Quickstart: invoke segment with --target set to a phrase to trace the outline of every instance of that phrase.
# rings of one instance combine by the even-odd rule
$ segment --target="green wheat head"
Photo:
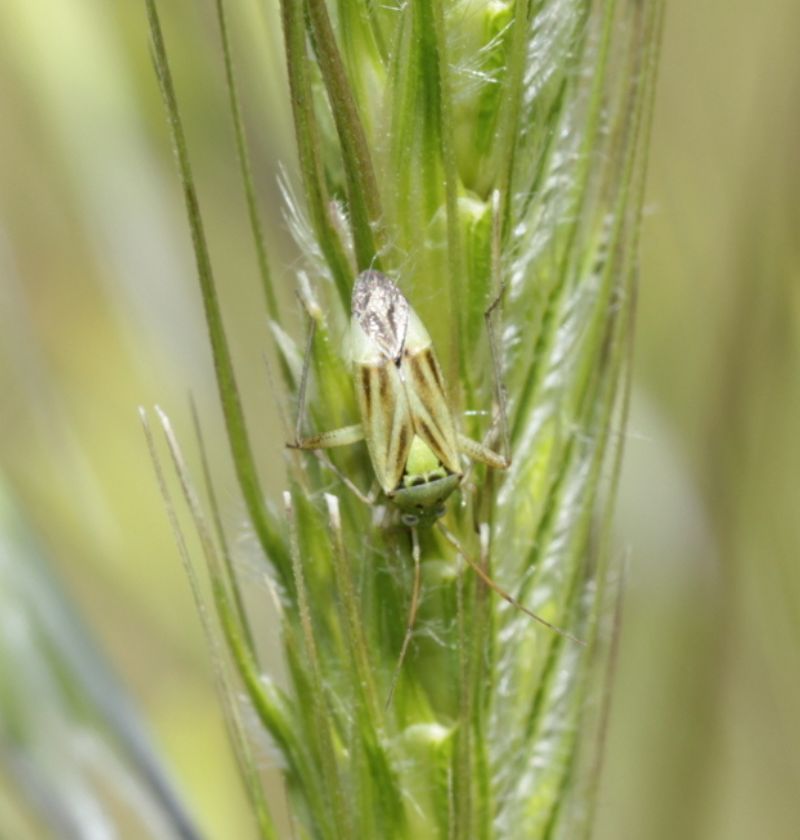
[[[583,647],[541,626],[487,588],[437,529],[421,531],[422,597],[411,646],[388,709],[385,702],[406,629],[413,574],[410,536],[383,499],[367,506],[346,485],[347,480],[366,493],[375,481],[363,443],[322,456],[285,451],[286,491],[280,504],[264,498],[245,420],[222,322],[200,212],[154,0],[146,0],[157,70],[175,141],[231,452],[250,519],[269,567],[287,676],[279,681],[263,671],[207,469],[205,506],[200,502],[167,418],[159,416],[196,526],[211,583],[213,610],[205,609],[203,588],[189,557],[160,467],[159,476],[212,645],[233,740],[262,837],[282,836],[274,813],[282,798],[262,789],[252,733],[236,698],[242,689],[279,756],[295,836],[319,838],[575,838],[589,833],[600,751],[604,665],[618,589],[608,538],[626,401],[624,375],[630,346],[645,150],[662,8],[660,1],[588,0],[415,0],[383,4],[366,0],[281,0],[281,12],[300,179],[284,181],[287,219],[306,261],[302,269],[277,277],[269,263],[249,166],[223,2],[217,3],[233,125],[277,356],[276,393],[285,406],[288,442],[306,347],[303,336],[291,337],[273,284],[296,286],[304,313],[314,322],[307,430],[320,431],[357,422],[357,409],[348,367],[340,352],[355,275],[370,266],[392,275],[426,324],[442,363],[454,415],[465,433],[480,441],[488,432],[496,406],[483,312],[503,282],[498,351],[507,397],[512,464],[504,474],[477,467],[449,502],[444,522],[462,547],[499,585],[540,617],[588,642]]]

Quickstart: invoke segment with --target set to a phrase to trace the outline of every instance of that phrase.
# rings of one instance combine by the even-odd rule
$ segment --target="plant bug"
[[[402,522],[409,527],[429,527],[444,514],[446,500],[460,485],[464,475],[460,459],[462,453],[495,469],[507,469],[509,458],[462,434],[456,430],[445,392],[442,374],[428,332],[400,290],[387,275],[375,270],[367,270],[359,273],[353,290],[350,335],[354,381],[362,423],[298,440],[291,447],[312,450],[335,447],[365,441],[378,483],[388,499],[399,509]]]

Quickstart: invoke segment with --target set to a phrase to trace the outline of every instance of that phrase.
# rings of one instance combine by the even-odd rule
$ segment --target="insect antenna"
[[[295,430],[295,441],[299,441],[302,437],[303,426],[305,414],[307,388],[309,375],[314,338],[316,333],[316,320],[309,315],[309,328],[302,371],[298,389],[297,408],[297,416]]]
[[[499,468],[506,469],[511,465],[511,446],[507,408],[507,391],[503,377],[500,343],[496,321],[500,318],[506,287],[501,264],[501,247],[502,225],[500,213],[501,200],[499,191],[495,190],[492,195],[492,230],[490,259],[491,281],[491,298],[483,313],[485,330],[487,335],[492,376],[493,402],[492,419],[489,427],[482,440],[480,448],[487,449],[492,447],[496,433],[499,433],[500,454],[505,464]],[[464,473],[463,483],[469,483],[474,466],[475,453],[469,453],[471,461]]]
[[[559,635],[568,639],[582,646],[586,646],[586,642],[580,639],[569,632],[549,622],[531,611],[497,584],[475,560],[471,558],[461,545],[456,537],[441,522],[436,525],[447,540],[480,578],[488,586],[502,598],[514,607],[527,615],[538,623],[546,627]],[[485,523],[480,526],[480,537],[482,545],[488,546],[489,538],[489,525]]]
[[[394,670],[385,706],[386,711],[390,708],[396,686],[413,632],[418,608],[421,585],[421,571],[419,538],[416,527],[411,527],[412,551],[414,566],[414,579],[410,609],[404,638],[398,660]]]
[[[498,419],[502,453],[509,465],[511,458],[510,436],[508,426],[506,389],[502,374],[502,366],[497,329],[495,321],[499,314],[505,294],[506,284],[501,265],[501,247],[502,225],[500,210],[500,191],[496,189],[492,195],[491,273],[494,296],[484,313],[484,317],[489,346],[493,377],[494,396],[498,409]]]

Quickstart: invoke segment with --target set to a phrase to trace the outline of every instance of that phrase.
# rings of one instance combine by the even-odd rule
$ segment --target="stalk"
[[[207,527],[193,482],[165,416],[161,420],[210,574],[214,619],[207,632],[220,659],[229,718],[243,690],[283,762],[287,797],[296,836],[320,838],[569,838],[588,834],[599,767],[605,674],[619,576],[608,537],[617,470],[626,406],[624,379],[630,358],[641,196],[662,4],[601,0],[543,0],[485,4],[482,0],[416,0],[403,4],[280,0],[288,78],[301,178],[285,194],[303,194],[286,212],[307,264],[278,278],[260,232],[233,68],[235,51],[218,1],[233,124],[262,276],[295,286],[312,328],[308,342],[292,335],[270,284],[267,299],[283,376],[275,398],[292,403],[308,385],[307,433],[356,423],[359,416],[347,365],[336,352],[357,271],[378,266],[394,278],[428,327],[443,361],[456,422],[472,438],[509,446],[512,466],[504,472],[475,467],[449,502],[443,526],[411,534],[384,498],[365,499],[374,479],[364,443],[323,456],[284,452],[288,487],[283,506],[265,503],[225,334],[186,141],[154,0],[146,0],[159,79],[175,141],[233,462],[272,580],[287,678],[281,683],[263,673],[247,612],[258,597],[243,597],[215,500],[213,476],[205,475],[215,528]],[[240,761],[262,836],[273,836],[274,791],[254,796],[252,762]],[[419,548],[421,591],[409,652],[394,683],[414,587],[414,546]],[[490,319],[498,330],[494,345],[484,330],[483,313],[501,292]],[[510,415],[498,434],[492,419],[504,405]],[[560,634],[529,619],[527,609],[566,633]],[[241,726],[233,734],[238,756],[246,753]],[[306,344],[310,382],[298,369]],[[493,359],[503,371],[502,388],[491,377]],[[512,597],[499,598],[487,578]]]

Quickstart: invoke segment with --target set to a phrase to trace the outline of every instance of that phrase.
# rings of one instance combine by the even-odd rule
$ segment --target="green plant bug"
[[[365,440],[378,483],[386,496],[400,512],[402,522],[409,527],[429,527],[444,514],[446,501],[460,485],[464,475],[460,459],[463,454],[496,469],[507,469],[510,459],[457,431],[447,400],[442,374],[429,333],[399,288],[387,275],[373,269],[359,273],[353,288],[350,336],[354,382],[362,423],[296,440],[291,447],[312,450],[341,446]]]

